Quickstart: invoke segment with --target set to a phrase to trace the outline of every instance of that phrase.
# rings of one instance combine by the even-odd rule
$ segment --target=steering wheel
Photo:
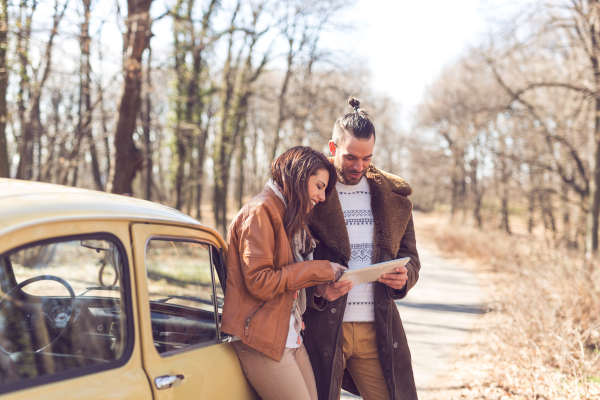
[[[70,325],[73,318],[73,300],[75,297],[75,293],[71,285],[65,279],[52,275],[40,275],[25,280],[21,282],[5,294],[0,301],[0,310],[4,305],[5,301],[9,302],[15,306],[23,312],[24,318],[31,327],[30,331],[37,329],[32,325],[39,321],[32,320],[32,315],[40,314],[44,317],[40,320],[49,322],[45,325],[50,326],[49,331],[55,331],[53,337],[49,338],[48,343],[44,344],[33,350],[26,350],[29,352],[38,353],[45,349],[57,341],[65,332]],[[10,295],[14,292],[20,292],[22,288],[32,283],[45,280],[58,282],[68,290],[70,297],[70,303],[65,307],[58,306],[56,303],[48,302],[42,300],[41,305],[38,303],[28,303],[19,298]],[[13,352],[9,351],[0,344],[0,351],[10,356]]]

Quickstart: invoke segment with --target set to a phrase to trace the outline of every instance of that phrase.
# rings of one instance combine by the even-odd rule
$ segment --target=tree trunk
[[[464,162],[464,149],[456,148],[451,148],[452,154],[453,152],[454,164],[452,174],[452,192],[451,215],[452,220],[456,215],[457,211],[461,210],[464,220],[466,209],[466,174]]]
[[[7,60],[8,38],[8,0],[1,0],[0,3],[0,177],[10,177],[10,167],[7,138],[6,133],[6,126],[8,118],[8,113],[6,97],[8,86],[8,64]]]
[[[198,153],[197,162],[195,166],[196,172],[196,213],[195,215],[196,219],[200,220],[202,216],[202,210],[201,212],[203,192],[204,165],[206,156],[206,144],[208,136],[209,124],[209,120],[211,119],[212,113],[208,112],[206,125],[201,128],[201,132],[198,137],[197,150]]]
[[[247,151],[245,137],[241,136],[239,139],[238,153],[237,156],[238,176],[236,192],[237,208],[241,209],[243,205],[244,192],[245,182],[245,176],[244,172],[246,169],[247,163],[246,161],[248,156]],[[241,128],[245,131],[245,126]]]
[[[31,34],[31,27],[33,15],[37,6],[37,2],[32,3],[30,13],[26,2],[21,2],[19,8],[17,42],[17,52],[19,68],[19,87],[17,95],[17,111],[19,118],[21,134],[18,139],[18,146],[19,162],[17,166],[16,177],[23,179],[30,179],[32,174],[31,167],[33,160],[33,138],[28,136],[31,131],[27,127],[28,123],[27,118],[27,106],[30,96],[30,78],[28,74],[29,58],[29,49]]]
[[[594,254],[598,252],[599,240],[600,208],[600,98],[596,97],[595,102],[594,135],[594,142],[595,150],[593,156],[591,169],[592,173],[590,181],[590,207],[587,224],[588,227],[586,252],[589,259]],[[596,81],[596,87],[600,88],[600,66],[596,65],[596,71],[595,75]]]
[[[542,215],[545,229],[551,231],[554,238],[557,230],[556,221],[553,209],[552,200],[547,190],[540,191],[540,202],[542,210]]]
[[[501,198],[501,227],[507,234],[512,234],[510,225],[509,212],[509,195],[508,186],[504,183]]]
[[[535,186],[529,189],[527,196],[527,232],[532,235],[533,232],[533,228],[535,228]]]
[[[91,0],[83,0],[84,10],[85,14],[84,21],[82,28],[82,37],[81,46],[82,59],[81,63],[82,75],[81,79],[82,87],[81,91],[83,99],[82,105],[85,111],[82,113],[83,119],[82,132],[83,136],[88,142],[88,148],[91,164],[91,171],[96,190],[103,190],[104,187],[96,143],[92,130],[92,114],[93,110],[91,102],[91,66],[90,62],[91,52],[91,38],[89,34],[89,24],[91,13]]]
[[[289,84],[292,74],[292,69],[294,57],[294,40],[292,36],[288,40],[289,49],[288,47],[286,72],[278,95],[277,107],[278,105],[278,115],[271,154],[271,161],[275,159],[278,149],[281,136],[281,130],[286,119],[286,103],[285,101]]]
[[[74,186],[77,184],[79,164],[79,157],[81,145],[85,138],[92,139],[91,128],[91,115],[92,109],[91,104],[90,73],[91,69],[90,62],[90,45],[91,39],[89,33],[89,27],[91,8],[91,0],[81,0],[83,8],[83,20],[81,26],[80,39],[80,70],[79,77],[80,83],[79,88],[78,111],[78,117],[74,145],[70,155],[69,160],[73,168],[71,180],[71,185]],[[92,144],[94,140],[89,140]]]
[[[587,248],[591,250],[588,251],[588,257],[598,252],[599,244],[600,203],[600,127],[596,129],[595,137],[596,145],[593,162],[593,175],[590,186],[591,190],[591,208],[588,219],[589,235],[588,244]],[[597,120],[600,117],[596,117]]]
[[[187,131],[187,126],[185,122],[184,107],[186,91],[186,87],[188,83],[188,76],[185,63],[188,45],[187,40],[187,33],[192,23],[189,17],[189,3],[188,6],[188,17],[181,16],[184,0],[178,0],[174,9],[175,17],[173,34],[174,46],[174,67],[177,78],[175,98],[175,159],[174,157],[175,167],[174,187],[175,195],[175,208],[181,210],[183,205],[183,186],[188,145],[185,135]]]
[[[204,100],[204,95],[195,90],[194,94],[196,98],[194,109],[195,124],[199,129],[196,146],[197,155],[195,167],[196,173],[196,183],[195,187],[196,195],[196,218],[200,219],[202,214],[201,209],[203,193],[204,163],[206,156],[206,143],[208,139],[209,125],[213,112],[206,105],[208,102]],[[206,68],[204,61],[204,52],[209,31],[211,18],[218,4],[218,0],[211,0],[203,16],[200,34],[198,38],[194,38],[192,84],[195,87],[199,87],[201,82],[202,74]],[[203,125],[202,116],[206,112],[206,120]]]
[[[150,19],[149,10],[152,0],[128,0],[128,17],[126,21],[127,31],[123,46],[124,62],[123,68],[124,78],[124,87],[120,102],[118,119],[114,141],[115,155],[115,162],[111,192],[116,193],[133,195],[132,183],[143,162],[143,157],[134,142],[133,136],[141,103],[142,65],[142,53],[149,46],[150,32]]]
[[[63,99],[63,95],[60,89],[53,89],[51,97],[51,106],[52,114],[49,125],[52,127],[52,134],[48,136],[47,150],[48,152],[44,165],[44,166],[40,180],[50,182],[55,181],[56,173],[58,169],[56,165],[56,155],[57,139],[61,130],[61,124],[62,118],[61,106]]]
[[[481,214],[482,199],[482,195],[483,191],[480,186],[477,174],[478,163],[477,159],[474,159],[469,163],[470,167],[470,172],[471,190],[473,197],[473,217],[475,221],[478,228],[481,229],[483,226],[483,222]]]
[[[220,229],[223,234],[225,231],[226,224],[227,202],[226,204],[229,173],[229,165],[227,161],[228,148],[233,147],[231,140],[230,123],[231,116],[230,107],[232,100],[234,87],[233,78],[233,39],[234,33],[232,29],[229,34],[227,54],[222,73],[223,78],[222,80],[219,124],[213,155],[213,209],[216,229]],[[233,14],[231,19],[230,26],[233,27],[240,8],[240,1],[238,1],[236,9]]]
[[[148,200],[152,200],[153,173],[152,143],[150,134],[151,130],[151,123],[152,103],[151,94],[153,89],[151,75],[152,48],[149,48],[147,57],[146,78],[145,103],[145,108],[142,119],[143,125],[144,150],[145,166],[145,173],[144,198]]]

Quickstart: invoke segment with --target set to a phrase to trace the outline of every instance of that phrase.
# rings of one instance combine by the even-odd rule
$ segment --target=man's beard
[[[357,180],[356,182],[349,182],[349,181],[345,179],[342,168],[340,168],[336,166],[334,166],[335,168],[338,181],[343,184],[350,185],[356,184],[361,181],[359,180],[365,175],[366,171],[366,169],[363,170],[361,175]]]

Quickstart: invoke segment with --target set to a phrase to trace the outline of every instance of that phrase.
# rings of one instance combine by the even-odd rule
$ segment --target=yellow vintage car
[[[95,191],[9,179],[0,179],[0,399],[7,399],[164,399],[245,399],[257,397],[245,379],[228,337],[219,328],[225,278],[223,255],[225,243],[218,233],[179,211],[147,201]]]

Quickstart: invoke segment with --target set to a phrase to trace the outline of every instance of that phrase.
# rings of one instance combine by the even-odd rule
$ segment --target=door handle
[[[178,374],[176,375],[163,375],[155,378],[154,380],[156,388],[159,390],[167,389],[180,384],[184,379],[184,374]]]

